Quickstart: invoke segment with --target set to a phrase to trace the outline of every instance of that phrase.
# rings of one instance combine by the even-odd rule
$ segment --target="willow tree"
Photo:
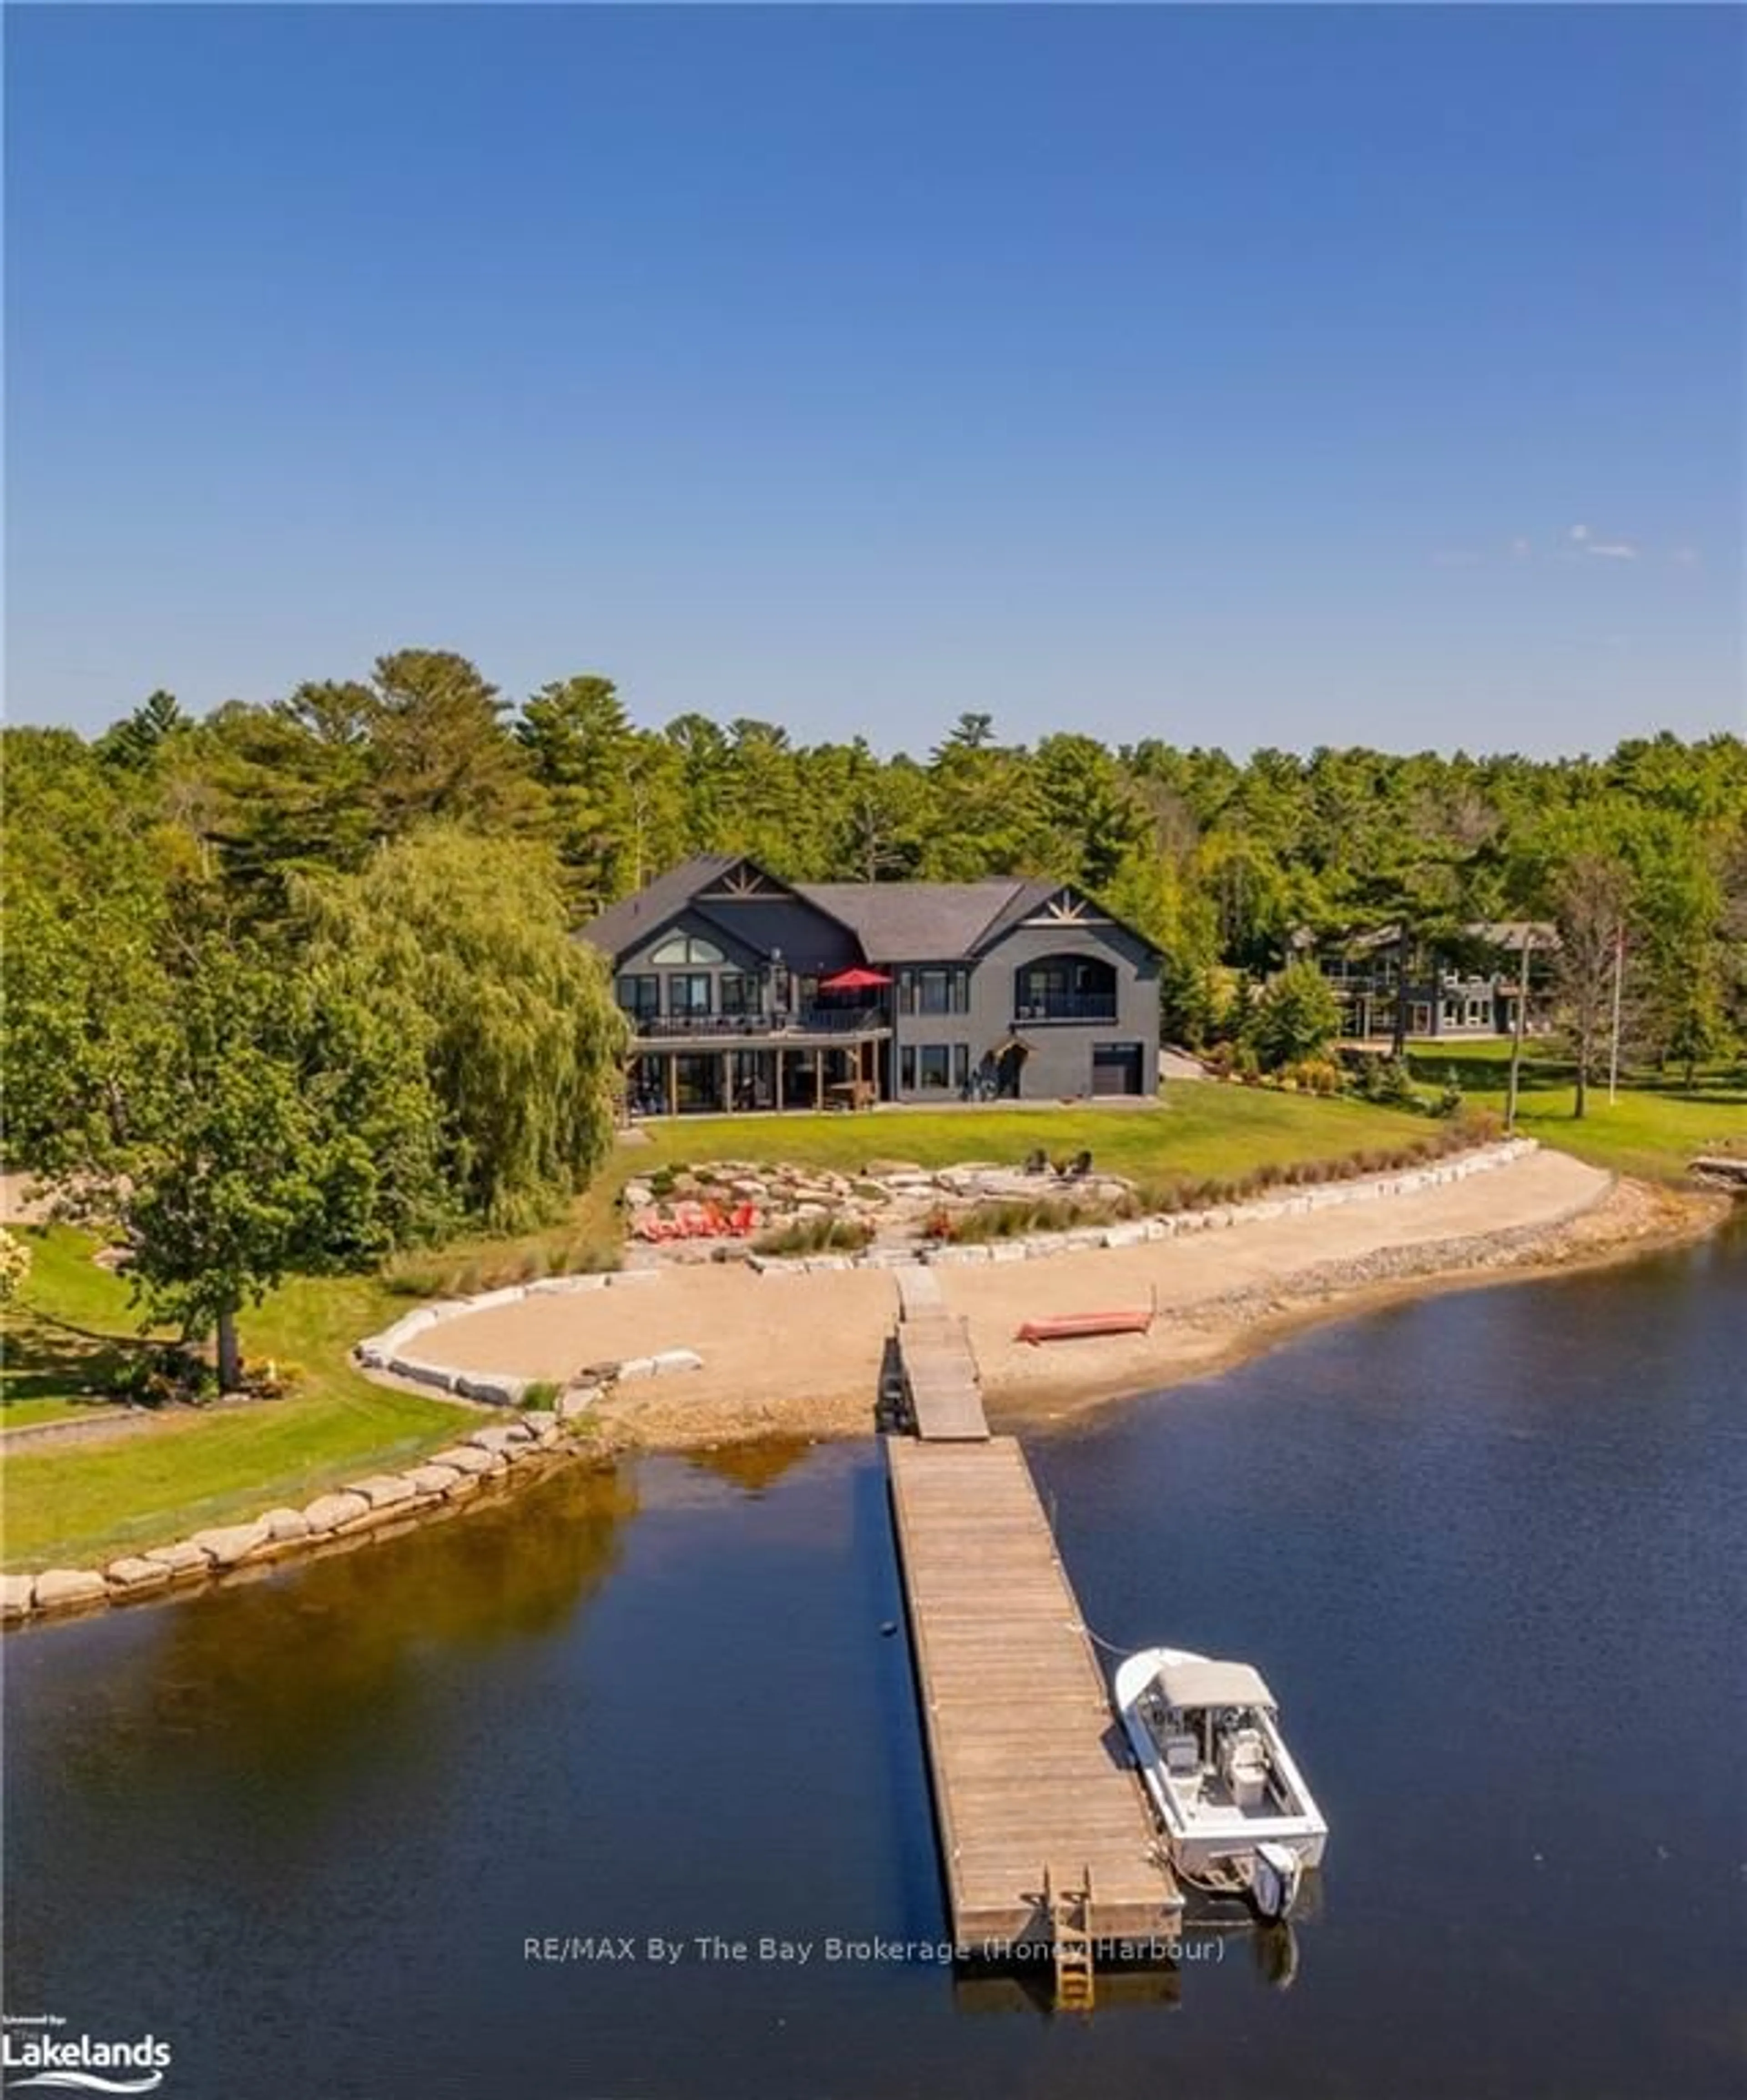
[[[555,859],[543,846],[435,827],[384,846],[355,876],[302,885],[298,898],[311,961],[348,959],[361,968],[382,998],[409,1015],[440,1114],[443,1175],[462,1211],[495,1228],[511,1229],[532,1221],[585,1183],[609,1149],[628,1035],[602,960],[569,933]]]

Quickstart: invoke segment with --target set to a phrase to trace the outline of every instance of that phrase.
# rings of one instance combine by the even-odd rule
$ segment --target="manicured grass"
[[[650,1143],[620,1154],[639,1176],[666,1163],[698,1163],[725,1158],[797,1163],[853,1171],[878,1159],[904,1160],[932,1169],[974,1159],[1017,1166],[1037,1147],[1055,1159],[1090,1150],[1095,1167],[1145,1182],[1171,1176],[1237,1176],[1254,1167],[1414,1142],[1436,1129],[1426,1118],[1353,1102],[1213,1083],[1186,1082],[1170,1088],[1158,1105],[1145,1106],[923,1110],[658,1122],[646,1125]]]
[[[470,1424],[448,1404],[372,1385],[347,1365],[349,1346],[406,1307],[373,1278],[297,1279],[245,1317],[241,1330],[248,1356],[300,1367],[293,1388],[284,1399],[226,1411],[176,1413],[107,1442],[25,1447],[5,1458],[3,1560],[7,1569],[86,1565],[213,1524],[246,1518],[276,1502],[296,1503],[345,1480],[407,1462],[451,1440]],[[9,1423],[83,1412],[77,1388],[139,1341],[126,1284],[90,1261],[94,1242],[68,1229],[16,1229],[30,1238],[34,1261],[24,1302],[6,1314]],[[25,1416],[14,1412],[15,1379],[25,1386]],[[46,1348],[42,1336],[61,1337],[58,1357]]]
[[[32,1270],[22,1291],[5,1315],[3,1355],[0,1355],[0,1431],[51,1420],[86,1418],[105,1412],[112,1383],[130,1351],[140,1345],[126,1283],[90,1259],[94,1244],[84,1235],[65,1229],[14,1229],[32,1250]]]
[[[1636,1072],[1623,1074],[1617,1101],[1609,1105],[1605,1082],[1590,1087],[1586,1115],[1580,1121],[1573,1116],[1573,1070],[1568,1063],[1544,1052],[1533,1052],[1524,1061],[1518,1118],[1520,1131],[1604,1167],[1645,1179],[1679,1181],[1693,1157],[1705,1152],[1747,1145],[1747,1070],[1713,1068],[1700,1072],[1695,1090],[1689,1094],[1674,1076]],[[1435,1051],[1415,1049],[1410,1061],[1417,1079],[1439,1085],[1452,1070],[1470,1101],[1503,1112],[1507,1083],[1509,1043],[1485,1042]]]

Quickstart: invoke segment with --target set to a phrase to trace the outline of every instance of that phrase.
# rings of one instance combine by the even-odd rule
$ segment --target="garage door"
[[[1092,1093],[1101,1096],[1138,1095],[1142,1092],[1142,1046],[1136,1043],[1095,1044],[1092,1058]]]

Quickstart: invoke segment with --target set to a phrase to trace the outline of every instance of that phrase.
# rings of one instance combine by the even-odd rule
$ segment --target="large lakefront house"
[[[580,935],[608,958],[633,1037],[628,1098],[634,1113],[797,1108],[873,1102],[1151,1094],[1157,1081],[1159,953],[1072,884],[1013,877],[968,883],[786,884],[742,856],[695,856],[601,913]]]
[[[1551,1025],[1558,932],[1549,922],[1474,922],[1445,946],[1410,939],[1406,955],[1406,1032],[1411,1039],[1484,1038],[1514,1033],[1516,1005],[1526,973],[1528,995],[1524,1032],[1541,1032]],[[1342,1036],[1361,1042],[1392,1035],[1401,991],[1403,958],[1401,929],[1392,924],[1341,940],[1317,942],[1307,931],[1294,938],[1296,950],[1312,954],[1340,1004]]]

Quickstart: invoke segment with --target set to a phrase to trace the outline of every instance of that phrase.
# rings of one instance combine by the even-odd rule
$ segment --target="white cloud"
[[[1512,538],[1509,545],[1509,553],[1514,560],[1525,560],[1530,558],[1532,552],[1531,542],[1527,536],[1519,535]]]
[[[1585,552],[1592,556],[1626,560],[1635,560],[1638,556],[1638,549],[1630,542],[1602,543],[1592,540],[1586,542]]]
[[[1567,536],[1571,542],[1580,545],[1588,540],[1590,536],[1590,530],[1587,525],[1579,523],[1573,525],[1569,529]]]
[[[1668,558],[1675,564],[1686,567],[1696,567],[1700,562],[1701,558],[1699,549],[1690,545],[1681,545],[1673,549]]]

